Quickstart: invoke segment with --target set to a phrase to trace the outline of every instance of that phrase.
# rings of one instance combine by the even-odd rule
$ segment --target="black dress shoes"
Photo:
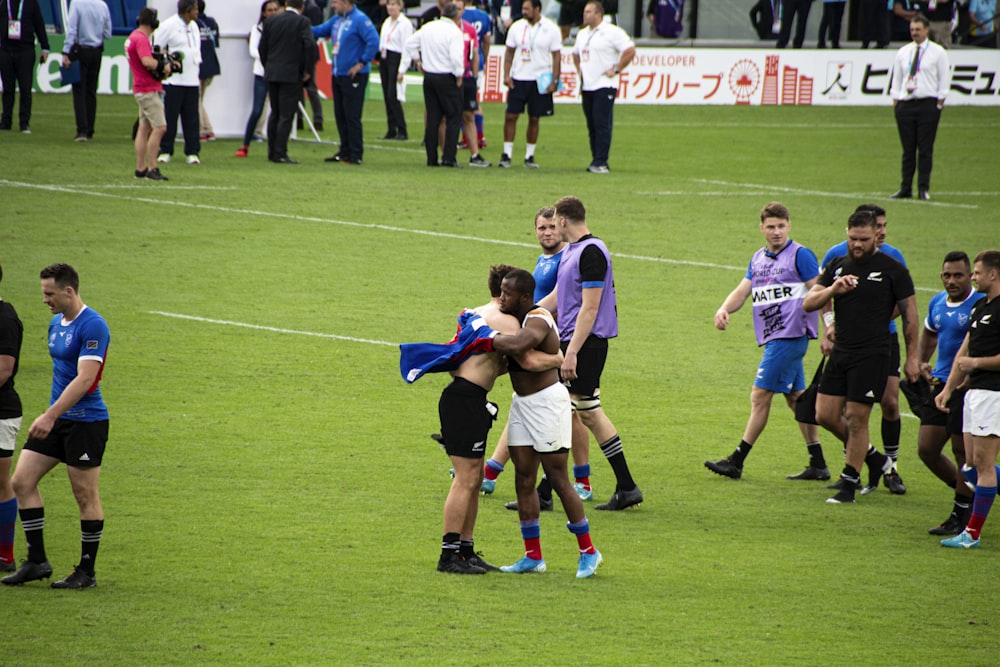
[[[912,198],[912,192],[907,190],[902,190],[902,189],[889,196],[890,199],[907,199]]]
[[[298,160],[294,160],[287,156],[276,158],[271,160],[272,162],[280,164],[299,164]]]
[[[918,194],[918,198],[921,200],[927,201],[931,199],[930,198],[929,193],[927,189],[920,189]]]

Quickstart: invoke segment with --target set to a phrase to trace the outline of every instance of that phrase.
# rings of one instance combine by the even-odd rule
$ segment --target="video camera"
[[[178,74],[183,72],[183,58],[184,54],[182,52],[174,53],[163,49],[158,45],[153,45],[152,55],[157,61],[157,68],[151,72],[156,80],[161,81],[167,78],[173,74]],[[170,68],[170,72],[166,74],[165,69],[168,64]]]

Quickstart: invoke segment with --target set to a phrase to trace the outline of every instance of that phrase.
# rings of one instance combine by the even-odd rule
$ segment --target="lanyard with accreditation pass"
[[[526,63],[530,63],[532,59],[531,54],[536,39],[542,28],[541,21],[539,21],[533,26],[525,19],[526,24],[523,30],[520,49],[522,62]],[[531,41],[526,44],[529,32],[532,32]]]
[[[591,41],[596,34],[599,27],[597,28],[592,28],[589,35],[585,45],[581,51],[581,62],[589,62],[590,58],[590,45]]]
[[[8,26],[8,39],[15,40],[20,40],[22,37],[22,21],[23,9],[25,0],[20,1],[18,12],[17,19],[14,19],[11,10],[10,4],[13,0],[7,0]]]

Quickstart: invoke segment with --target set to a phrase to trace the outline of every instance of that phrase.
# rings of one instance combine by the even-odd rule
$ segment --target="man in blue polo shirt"
[[[379,51],[379,34],[368,16],[357,8],[351,0],[333,0],[332,4],[335,14],[327,22],[312,28],[314,37],[327,37],[332,43],[332,81],[334,113],[339,135],[340,147],[336,154],[326,159],[327,162],[340,162],[356,165],[362,164],[363,152],[362,116],[364,100],[370,72],[370,63]]]

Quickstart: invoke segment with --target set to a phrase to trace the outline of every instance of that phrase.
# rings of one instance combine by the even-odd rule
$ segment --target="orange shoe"
[[[248,146],[243,146],[235,153],[235,157],[240,158],[246,158],[248,155]]]

